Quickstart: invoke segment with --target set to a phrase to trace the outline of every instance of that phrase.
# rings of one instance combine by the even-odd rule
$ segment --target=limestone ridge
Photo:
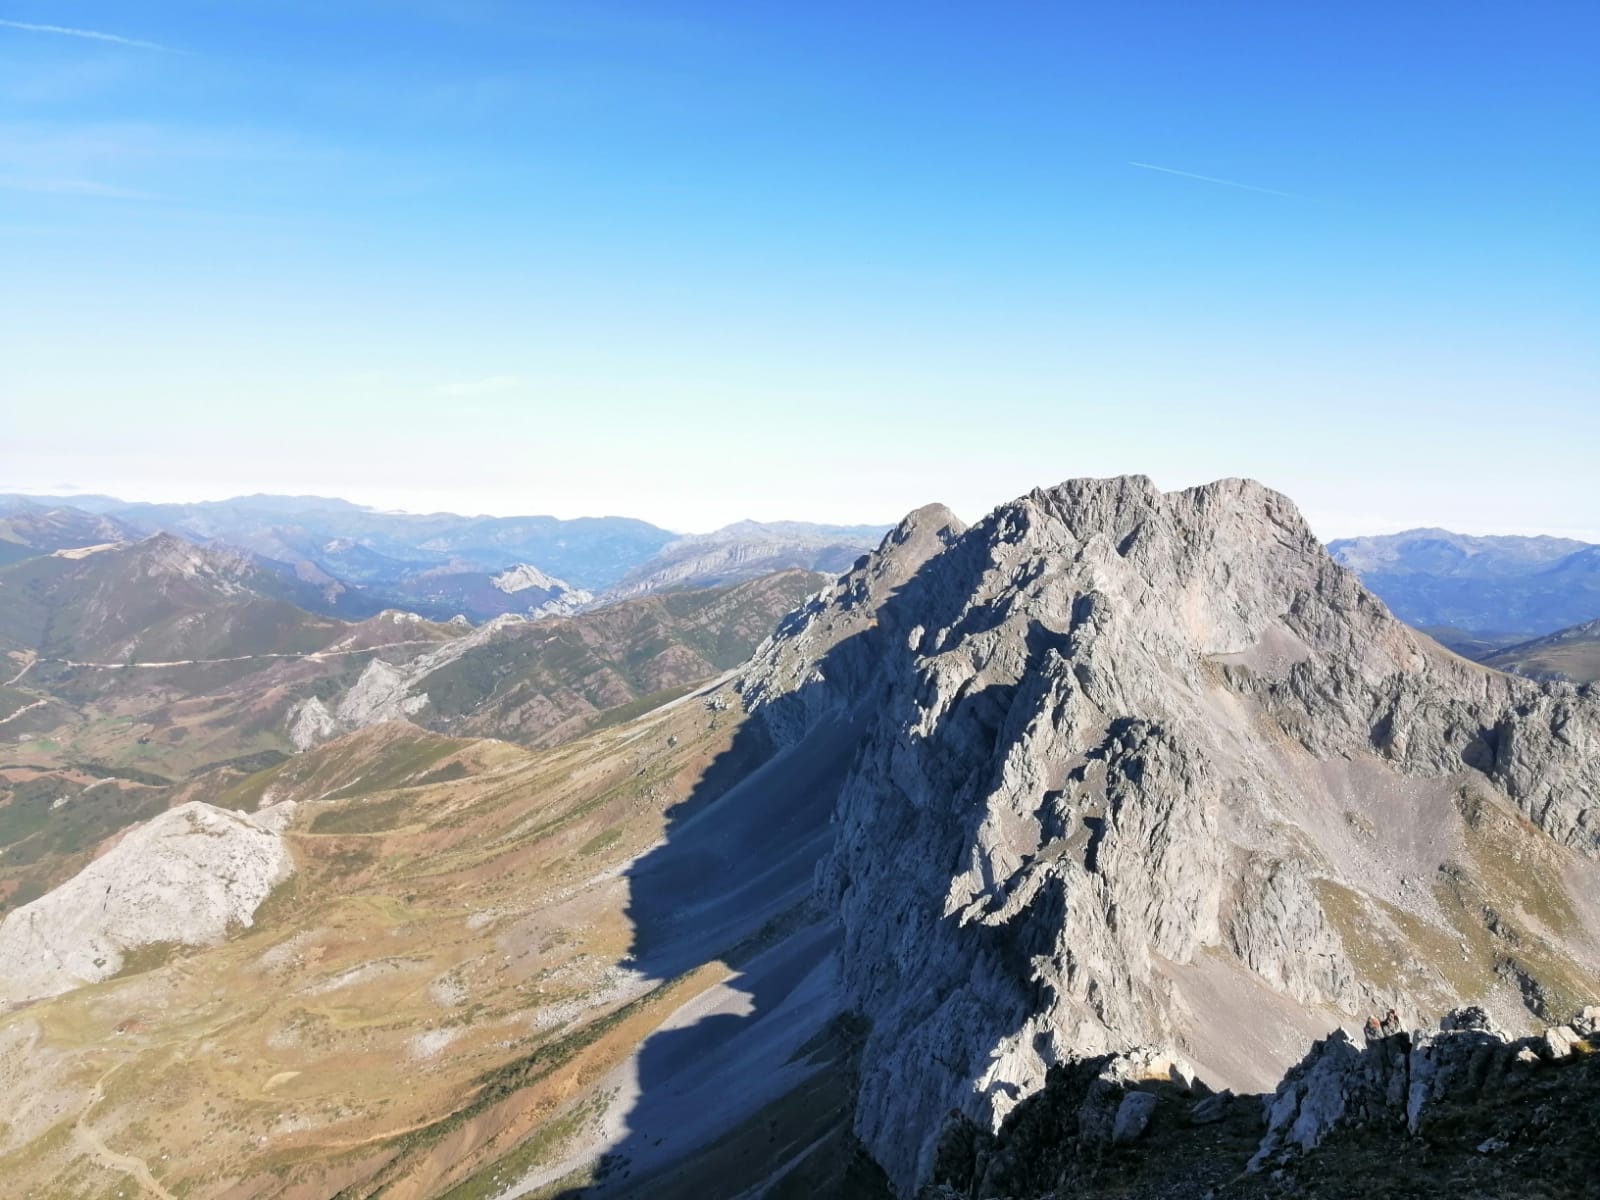
[[[761,646],[740,682],[746,703],[784,744],[838,719],[857,724],[862,737],[836,809],[837,845],[818,870],[817,892],[842,925],[841,981],[847,1003],[870,1019],[856,1131],[905,1194],[929,1174],[939,1120],[952,1107],[990,1129],[1061,1060],[1144,1045],[1175,1047],[1214,1085],[1269,1087],[1330,1014],[1437,1008],[1464,985],[1506,1020],[1528,1020],[1512,971],[1462,979],[1456,910],[1443,907],[1437,881],[1476,847],[1461,796],[1526,817],[1515,837],[1582,906],[1600,885],[1600,700],[1592,691],[1516,679],[1461,661],[1405,627],[1325,552],[1288,499],[1254,482],[1234,479],[1163,495],[1144,477],[1071,481],[1015,500],[966,531],[942,509],[921,509]],[[1571,978],[1594,979],[1600,950],[1582,924],[1528,919],[1518,929]],[[1421,928],[1417,971],[1389,970],[1360,938],[1377,929],[1405,941]],[[1222,1036],[1231,1019],[1250,1023],[1251,1038]]]

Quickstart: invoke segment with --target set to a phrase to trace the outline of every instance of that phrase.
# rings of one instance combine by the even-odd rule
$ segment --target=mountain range
[[[42,553],[0,569],[10,657],[1,805],[0,1078],[23,1102],[0,1130],[0,1175],[21,1189],[214,1197],[810,1196],[959,1198],[1061,1195],[1328,1195],[1383,1156],[1441,1195],[1453,1180],[1500,1197],[1582,1194],[1585,1119],[1541,1120],[1553,1102],[1587,1113],[1600,1020],[1600,699],[1592,687],[1526,678],[1461,658],[1410,627],[1319,544],[1290,500],[1248,480],[1169,492],[1131,476],[1037,489],[968,526],[937,504],[916,511],[832,579],[789,570],[710,590],[670,586],[573,616],[498,617],[472,628],[390,611],[356,623],[304,612],[291,623],[252,560],[162,535],[73,558]]]
[[[67,548],[133,540],[161,532],[242,556],[281,577],[295,604],[326,615],[358,620],[395,607],[441,622],[459,614],[475,622],[507,614],[560,615],[669,588],[714,586],[750,580],[782,569],[837,572],[874,545],[884,528],[743,521],[706,535],[681,537],[643,521],[618,517],[560,520],[549,516],[497,517],[379,512],[338,499],[263,495],[188,504],[128,503],[104,496],[43,497],[0,495],[0,563]]]
[[[1327,546],[1334,559],[1358,573],[1403,621],[1438,634],[1446,643],[1463,642],[1481,652],[1600,618],[1600,546],[1566,538],[1464,535],[1437,528],[1423,528],[1392,535],[1335,540]]]
[[[24,902],[73,874],[112,837],[190,794],[215,801],[244,779],[333,736],[393,719],[530,743],[571,736],[629,714],[627,706],[658,703],[739,663],[779,617],[824,580],[796,569],[724,588],[686,589],[624,601],[580,615],[502,616],[482,625],[434,622],[394,609],[355,623],[296,607],[309,589],[240,553],[199,546],[164,532],[135,541],[34,555],[0,567],[0,889],[0,912]]]

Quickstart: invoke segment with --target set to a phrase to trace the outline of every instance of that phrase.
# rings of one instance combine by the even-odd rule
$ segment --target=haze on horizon
[[[36,0],[11,6],[0,23],[0,488],[184,501],[262,491],[332,495],[389,509],[634,515],[674,529],[704,530],[743,518],[885,523],[932,499],[971,517],[1029,488],[1078,475],[1146,472],[1165,488],[1250,475],[1293,496],[1324,538],[1439,524],[1466,532],[1545,532],[1600,540],[1600,276],[1593,214],[1600,209],[1600,92],[1590,60],[1600,9],[1569,1],[1296,9],[1255,0],[1123,10],[1023,7],[997,15],[953,6],[757,8],[724,4],[233,4],[223,13],[169,0],[137,6]]]

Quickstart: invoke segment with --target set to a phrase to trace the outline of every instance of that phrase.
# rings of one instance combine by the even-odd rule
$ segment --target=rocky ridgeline
[[[836,806],[836,846],[819,870],[818,899],[838,916],[843,999],[869,1021],[855,1129],[903,1195],[930,1176],[940,1115],[953,1108],[984,1131],[1044,1085],[1054,1063],[1145,1045],[1170,1047],[1218,1085],[1253,1091],[1272,1085],[1317,1031],[1361,1011],[1436,1011],[1450,996],[1483,1003],[1508,1024],[1531,1021],[1523,1003],[1556,976],[1585,983],[1600,975],[1600,950],[1581,917],[1600,890],[1600,697],[1591,690],[1521,681],[1461,660],[1404,626],[1326,553],[1289,500],[1257,484],[1236,479],[1164,495],[1143,478],[1073,481],[1008,503],[968,530],[937,505],[913,514],[849,574],[784,623],[740,679],[745,702],[780,744],[799,745],[821,730],[856,729],[854,760]],[[1483,852],[1461,802],[1468,793],[1504,817],[1506,870],[1482,875]],[[1531,914],[1512,877],[1548,862],[1550,912]],[[1465,880],[1485,893],[1447,909],[1441,888]],[[1468,938],[1493,946],[1468,960]]]
[[[1044,1088],[1017,1106],[994,1135],[954,1110],[937,1137],[931,1180],[917,1192],[918,1200],[1063,1200],[1105,1196],[1227,1199],[1269,1195],[1408,1195],[1417,1177],[1444,1186],[1443,1195],[1583,1196],[1586,1168],[1600,1168],[1600,1147],[1593,1140],[1600,1114],[1600,1007],[1589,1007],[1568,1023],[1532,1037],[1511,1038],[1496,1030],[1481,1008],[1456,1009],[1431,1030],[1376,1032],[1359,1046],[1341,1031],[1319,1042],[1270,1095],[1246,1096],[1210,1091],[1181,1065],[1146,1051],[1102,1056],[1052,1066]],[[1389,1168],[1365,1176],[1356,1168],[1374,1161]]]

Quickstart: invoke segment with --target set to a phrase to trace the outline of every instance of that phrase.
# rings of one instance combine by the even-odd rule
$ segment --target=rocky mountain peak
[[[131,562],[138,574],[149,579],[176,578],[211,581],[230,589],[235,578],[249,572],[249,562],[235,552],[218,548],[203,548],[171,533],[159,532],[141,540],[130,547]]]
[[[1330,1015],[1449,1007],[1463,991],[1509,1022],[1530,1020],[1529,999],[1594,975],[1600,950],[1579,919],[1544,920],[1505,874],[1507,857],[1536,861],[1569,915],[1600,889],[1600,698],[1565,687],[1541,687],[1461,662],[1407,629],[1325,553],[1290,500],[1248,479],[1164,493],[1143,477],[1068,481],[1001,506],[969,530],[937,507],[912,514],[858,567],[792,617],[758,653],[741,682],[745,700],[783,743],[847,723],[860,737],[837,807],[838,842],[819,872],[819,898],[839,915],[846,1001],[871,1021],[856,1130],[904,1191],[927,1175],[933,1144],[906,1145],[904,1130],[933,1130],[950,1107],[990,1128],[1060,1060],[1143,1045],[1173,1048],[1218,1086],[1265,1087]],[[1483,909],[1512,916],[1521,955],[1497,951]],[[1412,970],[1393,969],[1394,953],[1418,956]],[[1250,1036],[1220,1038],[1218,1021]]]
[[[535,588],[551,592],[572,590],[569,584],[546,573],[531,564],[518,564],[494,576],[491,581],[494,586],[504,592],[511,593]]]

